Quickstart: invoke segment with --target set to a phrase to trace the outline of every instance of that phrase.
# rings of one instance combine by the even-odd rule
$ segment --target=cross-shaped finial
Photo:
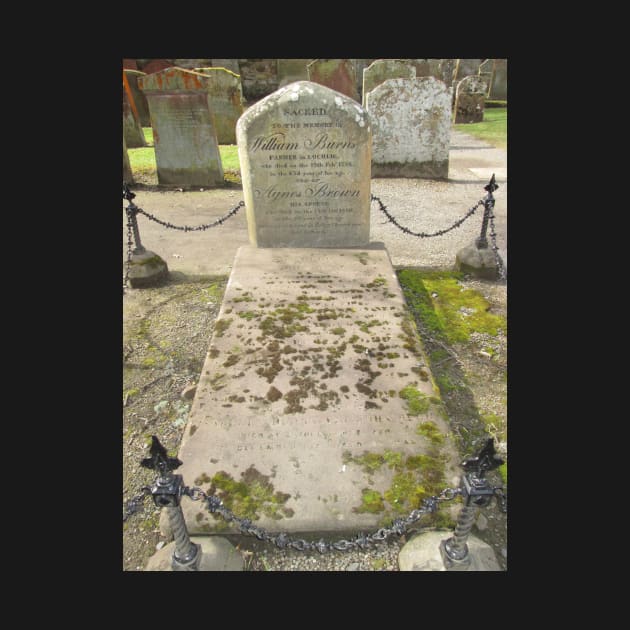
[[[484,188],[484,190],[488,191],[490,193],[499,188],[499,187],[498,183],[497,185],[495,179],[495,175],[494,172],[489,183]]]
[[[130,191],[129,187],[126,182],[123,182],[123,198],[131,202],[136,195],[132,192]]]
[[[151,469],[158,469],[163,476],[166,472],[176,469],[184,463],[177,458],[168,457],[167,452],[156,436],[152,436],[152,442],[150,450],[151,457],[140,461],[141,466]]]
[[[494,447],[494,440],[490,438],[476,456],[463,461],[461,465],[464,470],[468,472],[477,472],[482,477],[486,471],[497,468],[503,464],[503,460],[497,457]]]

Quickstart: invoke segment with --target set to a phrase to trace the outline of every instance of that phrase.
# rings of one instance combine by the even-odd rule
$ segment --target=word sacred
[[[301,116],[316,115],[326,115],[326,108],[306,108],[304,109],[284,110],[284,115],[297,115]]]
[[[330,139],[327,133],[321,133],[314,138],[308,138],[304,140],[303,147],[297,142],[287,142],[284,133],[280,132],[276,132],[266,136],[258,136],[253,142],[250,149],[253,153],[259,150],[268,151],[297,150],[301,148],[305,148],[310,150],[319,149],[351,149],[356,148],[357,144],[349,141],[342,142],[334,141]]]

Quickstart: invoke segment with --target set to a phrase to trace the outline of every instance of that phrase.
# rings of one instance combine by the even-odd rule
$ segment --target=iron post
[[[484,188],[487,192],[487,193],[484,199],[484,212],[480,236],[475,241],[476,249],[488,249],[488,242],[486,234],[490,215],[491,215],[495,202],[492,192],[499,187],[495,180],[495,174],[493,173],[490,181]]]
[[[129,201],[129,205],[126,209],[127,216],[132,228],[134,237],[135,247],[133,254],[141,254],[146,251],[141,242],[137,221],[137,207],[133,202],[133,198],[136,196],[135,193],[131,192],[126,182],[123,182],[123,198]]]

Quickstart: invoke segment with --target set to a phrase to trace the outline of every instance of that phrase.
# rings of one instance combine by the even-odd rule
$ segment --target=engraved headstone
[[[484,108],[487,89],[487,83],[478,76],[468,76],[457,83],[456,90],[454,124],[474,123],[483,121]]]
[[[389,59],[379,59],[363,70],[362,104],[365,107],[367,93],[388,79],[401,78],[411,79],[416,77],[416,68],[409,60]]]
[[[259,247],[345,247],[361,246],[369,244],[371,131],[367,113],[358,103],[340,93],[318,84],[307,81],[300,81],[281,88],[258,102],[245,112],[237,124],[237,139],[250,242]]]
[[[316,59],[307,65],[308,79],[312,82],[328,87],[341,93],[357,101],[360,100],[357,87],[357,82],[356,71],[351,59]]]
[[[138,82],[147,97],[153,131],[158,180],[161,185],[193,186],[222,186],[224,178],[213,117],[209,105],[210,78],[202,74],[174,67],[139,78]]]
[[[277,68],[278,88],[283,87],[290,83],[303,80],[308,80],[308,73],[306,67],[309,62],[310,64],[311,59],[277,59]]]
[[[122,84],[123,100],[122,106],[123,112],[123,132],[128,148],[137,148],[147,146],[139,116],[135,103],[128,84],[125,80],[124,71]]]
[[[367,109],[373,126],[372,177],[405,177],[446,179],[448,175],[451,120],[451,89],[434,77],[423,77],[412,79],[389,79],[367,94]]]
[[[147,100],[145,95],[138,86],[138,78],[146,75],[145,73],[135,70],[124,70],[124,74],[130,89],[131,94],[139,117],[140,123],[142,127],[150,127],[150,119]]]
[[[242,89],[240,76],[224,68],[214,67],[201,67],[194,70],[205,75],[210,79],[209,98],[210,109],[214,116],[218,144],[236,144],[236,123],[244,110]]]

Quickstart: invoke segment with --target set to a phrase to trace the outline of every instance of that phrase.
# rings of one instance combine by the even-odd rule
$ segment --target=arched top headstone
[[[416,69],[410,60],[392,59],[380,59],[375,61],[363,70],[363,79],[362,98],[363,106],[365,106],[367,93],[388,79],[400,78],[411,79],[416,77]]]
[[[486,94],[488,90],[488,85],[486,80],[478,75],[474,76],[471,75],[466,77],[457,83],[457,94],[461,93],[476,94]]]

